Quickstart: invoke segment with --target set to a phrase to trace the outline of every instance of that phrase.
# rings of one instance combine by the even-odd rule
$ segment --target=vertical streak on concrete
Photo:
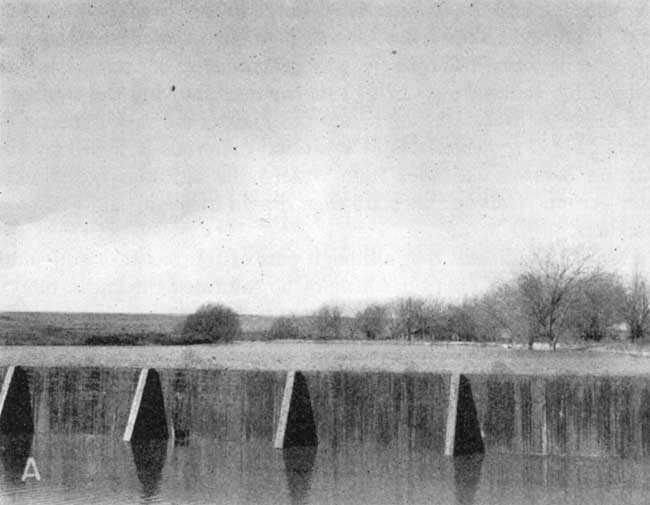
[[[0,392],[0,415],[3,413],[4,406],[9,390],[13,377],[15,366],[11,365],[7,370],[3,381],[2,388]]]
[[[549,458],[544,457],[546,458],[542,458],[542,475],[543,489],[549,489]]]
[[[278,449],[283,448],[291,401],[293,390],[295,375],[295,371],[289,371],[287,374],[283,396],[274,443],[274,447]]]
[[[537,396],[540,425],[541,443],[541,455],[549,455],[548,433],[547,410],[546,391],[547,387],[546,380],[540,379],[537,385]]]
[[[514,389],[514,440],[513,449],[519,453],[523,453],[524,449],[522,411],[522,399],[520,381],[513,381]]]
[[[531,396],[533,405],[532,409],[533,425],[535,436],[534,452],[537,454],[548,455],[548,434],[546,396],[546,380],[542,378],[535,378],[531,383]]]
[[[173,421],[173,420],[170,415],[170,417],[167,421],[169,427],[170,435],[169,439],[171,440],[171,446],[173,449],[175,442],[175,429]]]
[[[547,413],[546,396],[545,389],[541,397],[542,399],[542,404],[541,408],[542,412],[542,454],[546,456],[549,454],[548,447],[548,432]]]
[[[141,370],[138,382],[132,404],[127,424],[123,438],[123,441],[130,442],[140,406],[149,369],[145,368]]]
[[[37,418],[38,423],[36,430],[41,433],[47,433],[50,431],[49,420],[50,409],[49,388],[49,380],[48,382],[49,373],[47,370],[42,372],[41,377],[41,392],[39,400]]]
[[[457,415],[458,395],[460,379],[460,374],[453,374],[450,376],[449,395],[445,441],[445,456],[454,456],[454,446],[456,422]]]

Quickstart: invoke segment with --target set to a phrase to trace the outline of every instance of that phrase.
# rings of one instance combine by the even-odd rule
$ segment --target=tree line
[[[547,342],[554,350],[559,341],[594,341],[625,338],[637,341],[644,338],[650,331],[650,300],[647,280],[637,271],[627,283],[618,275],[593,264],[588,256],[549,253],[535,256],[512,278],[495,286],[483,295],[467,299],[459,303],[450,303],[443,300],[408,297],[384,303],[371,303],[353,317],[343,317],[341,307],[325,305],[307,318],[283,317],[276,319],[267,334],[268,339],[282,338],[335,339],[361,338],[370,340],[391,339],[410,341],[454,340],[459,341],[506,341],[526,344],[531,348],[535,342]]]
[[[466,299],[459,303],[450,303],[443,300],[407,297],[384,303],[371,303],[351,317],[344,316],[341,306],[325,305],[309,316],[276,318],[264,336],[268,339],[305,339],[326,340],[359,339],[375,340],[390,339],[406,341],[504,341],[528,344],[530,348],[537,342],[547,342],[554,350],[560,340],[575,342],[626,338],[637,342],[650,333],[650,306],[649,285],[645,277],[638,271],[626,282],[618,275],[593,264],[588,256],[549,253],[533,257],[509,280],[496,285],[481,296]],[[184,343],[225,342],[242,336],[238,315],[226,306],[209,303],[187,318],[180,337]]]

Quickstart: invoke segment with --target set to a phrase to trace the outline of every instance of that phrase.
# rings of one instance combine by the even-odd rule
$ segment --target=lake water
[[[3,435],[0,439],[0,503],[32,504],[141,503],[193,504],[213,503],[308,504],[498,504],[513,505],[590,504],[648,504],[650,495],[650,380],[644,377],[556,377],[468,375],[486,452],[484,456],[450,457],[443,456],[450,380],[448,374],[307,372],[306,376],[319,444],[314,448],[273,449],[273,437],[277,425],[286,373],[221,370],[160,370],[160,385],[164,399],[164,415],[176,439],[126,444],[122,439],[139,370],[103,368],[26,368],[21,375],[35,434],[27,436]],[[41,477],[22,479],[26,467],[34,474],[31,457]]]
[[[650,493],[650,459],[549,457],[502,454],[449,458],[426,451],[376,443],[365,443],[334,447],[274,449],[268,440],[249,440],[244,443],[230,443],[191,436],[180,445],[169,442],[126,443],[105,435],[36,435],[31,439],[3,437],[0,487],[0,502],[9,504],[142,503],[187,504],[344,504],[500,504],[647,504]],[[23,482],[21,478],[29,455],[33,457],[42,480],[30,478]]]

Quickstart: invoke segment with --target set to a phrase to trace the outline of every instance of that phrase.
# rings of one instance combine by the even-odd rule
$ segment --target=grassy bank
[[[318,370],[378,371],[436,373],[458,372],[463,373],[538,375],[650,376],[650,356],[634,355],[608,351],[578,350],[539,351],[523,349],[508,349],[493,345],[469,344],[413,344],[357,341],[319,342],[289,341],[267,342],[236,342],[229,344],[182,346],[93,347],[87,346],[12,346],[0,347],[0,366],[15,365],[42,367],[119,367],[139,368],[144,367],[188,369],[297,370],[307,371]]]

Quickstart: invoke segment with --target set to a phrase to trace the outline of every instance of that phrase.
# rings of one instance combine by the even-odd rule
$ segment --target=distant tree
[[[505,282],[496,286],[475,301],[474,318],[477,326],[478,340],[497,341],[506,337],[513,341],[525,338],[526,342],[530,342],[530,325],[522,303],[522,298],[516,282]]]
[[[405,339],[411,341],[417,339],[426,339],[431,340],[449,338],[447,306],[439,300],[427,300],[420,298],[407,297],[396,301],[389,305],[387,309],[389,322],[389,329],[391,337],[397,339]]]
[[[631,282],[626,291],[624,313],[625,311],[625,317],[630,329],[630,339],[637,340],[644,338],[648,331],[648,326],[650,319],[650,303],[648,291],[648,286],[644,278],[637,269],[634,274]]]
[[[580,282],[589,272],[587,264],[588,257],[572,257],[567,253],[556,255],[549,253],[543,256],[536,256],[526,270],[518,276],[517,282],[524,309],[530,322],[529,348],[538,337],[548,339],[554,351],[567,322],[567,316],[575,303]]]
[[[423,333],[427,326],[425,307],[425,300],[409,297],[401,299],[394,303],[394,319],[391,328],[391,333],[394,338],[400,338],[412,341],[416,335]]]
[[[387,309],[385,305],[377,304],[372,304],[367,307],[356,315],[356,323],[358,328],[367,339],[374,340],[382,337],[386,331],[388,322],[387,315]]]
[[[239,335],[240,331],[239,315],[231,309],[221,304],[205,304],[198,309],[195,313],[188,316],[185,322],[182,332],[183,337],[194,341],[217,342],[229,342]]]
[[[294,317],[277,317],[273,322],[267,333],[267,339],[300,339],[300,331]]]
[[[452,325],[453,310],[451,305],[445,303],[438,299],[430,299],[425,303],[424,310],[424,327],[421,333],[423,337],[429,340],[449,340],[458,338]]]
[[[614,274],[601,271],[596,271],[582,278],[576,285],[575,301],[569,312],[567,326],[573,330],[577,337],[587,340],[600,340],[608,336],[611,326],[623,320],[626,295],[625,288],[620,279]]]
[[[341,339],[342,322],[341,311],[339,307],[326,305],[318,310],[314,315],[314,322],[316,338],[321,339]]]
[[[470,341],[474,341],[479,340],[479,330],[476,318],[477,300],[467,300],[459,305],[450,305],[447,309],[447,317],[449,338],[453,340]]]

